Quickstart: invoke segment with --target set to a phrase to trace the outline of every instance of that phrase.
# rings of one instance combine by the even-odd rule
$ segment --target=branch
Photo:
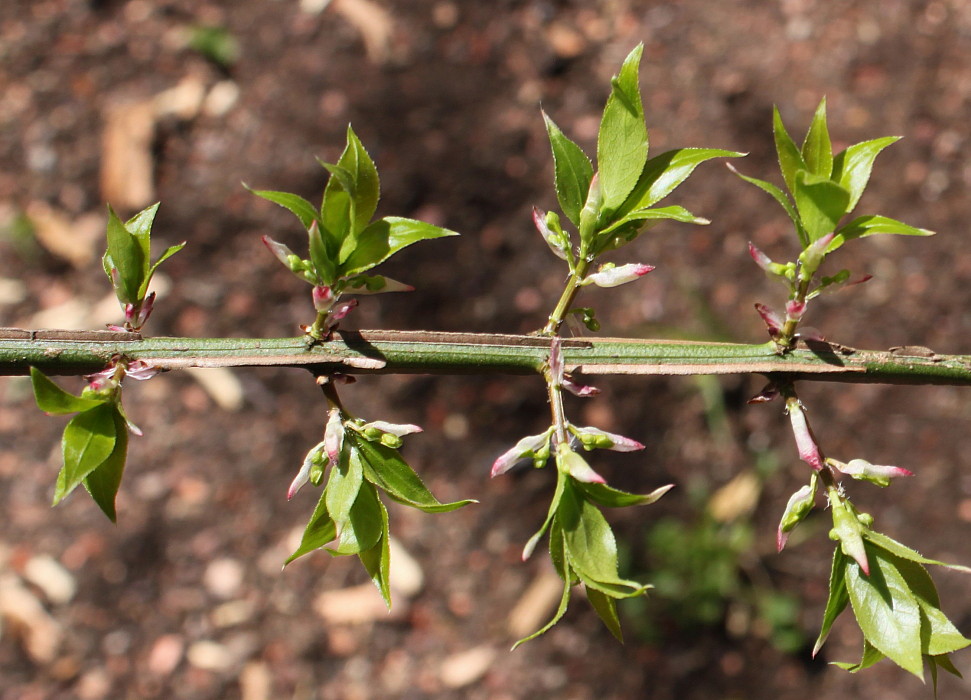
[[[0,329],[0,375],[24,375],[32,365],[49,374],[76,375],[99,371],[117,354],[165,370],[201,367],[283,366],[308,368],[313,372],[462,374],[483,373],[526,374],[541,371],[549,352],[549,339],[537,336],[409,331],[339,331],[332,341],[311,343],[307,337],[258,339],[236,338],[143,338],[137,334],[102,331],[83,331]],[[773,342],[758,345],[642,339],[599,338],[563,340],[563,352],[568,371],[592,375],[789,374],[792,378],[864,383],[971,385],[971,356],[940,355],[924,347],[912,346],[882,351],[861,350],[834,343],[806,342],[784,356],[777,353]]]

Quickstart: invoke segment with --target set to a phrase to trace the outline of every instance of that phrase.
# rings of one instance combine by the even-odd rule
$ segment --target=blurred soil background
[[[971,353],[971,256],[966,229],[971,211],[971,4],[964,1],[544,0],[170,0],[6,0],[0,4],[0,324],[27,327],[98,327],[121,318],[99,266],[107,200],[125,216],[161,199],[155,245],[190,242],[164,269],[152,335],[291,336],[312,314],[308,292],[261,245],[262,233],[303,249],[302,232],[292,215],[247,193],[241,183],[319,198],[326,175],[314,158],[337,159],[350,121],[378,164],[384,191],[379,213],[420,217],[464,234],[407,249],[381,270],[418,291],[364,300],[348,327],[526,332],[541,327],[562,283],[562,272],[530,224],[530,207],[555,208],[549,151],[539,105],[591,154],[609,79],[634,44],[645,42],[641,81],[654,153],[686,145],[750,151],[736,166],[747,174],[778,181],[771,136],[773,103],[799,139],[824,94],[837,147],[891,133],[907,137],[881,155],[859,213],[880,213],[940,232],[934,239],[873,238],[845,247],[833,264],[876,276],[870,283],[814,303],[808,322],[839,342],[870,349],[917,343],[943,353]],[[545,622],[559,593],[543,555],[520,563],[520,548],[544,517],[552,486],[550,471],[523,469],[503,479],[487,479],[493,457],[548,421],[542,385],[531,377],[370,377],[343,392],[350,408],[362,416],[422,424],[427,432],[409,440],[404,453],[442,500],[476,496],[482,503],[448,515],[427,516],[391,505],[396,603],[388,616],[356,561],[316,553],[280,571],[316,503],[310,487],[288,504],[285,490],[306,450],[321,438],[324,402],[309,377],[297,370],[176,373],[128,388],[125,405],[147,435],[132,442],[116,527],[81,493],[50,510],[63,419],[41,416],[22,377],[0,381],[0,698],[130,698],[546,698],[930,698],[930,689],[887,662],[854,676],[826,664],[858,658],[861,639],[844,619],[817,660],[809,657],[824,605],[830,554],[827,514],[818,510],[776,556],[774,530],[789,494],[806,481],[779,405],[745,406],[758,378],[603,380],[601,398],[568,406],[576,418],[646,442],[645,452],[595,462],[613,484],[636,491],[677,484],[658,505],[609,514],[623,544],[626,571],[659,586],[649,599],[622,605],[627,644],[616,644],[581,598],[552,632],[510,654],[511,642]],[[659,266],[642,283],[584,297],[600,311],[602,334],[762,342],[766,337],[752,303],[780,303],[785,290],[764,278],[745,253],[749,239],[777,260],[792,257],[795,245],[781,209],[716,163],[708,163],[670,199],[715,222],[706,228],[663,223],[617,257]],[[833,457],[905,465],[918,475],[885,491],[853,482],[850,493],[886,532],[940,559],[971,563],[970,390],[820,384],[801,388],[823,446]],[[967,634],[971,629],[969,580],[936,571],[945,609]],[[971,686],[946,676],[941,698],[970,697]],[[958,653],[956,666],[971,671],[968,654]]]

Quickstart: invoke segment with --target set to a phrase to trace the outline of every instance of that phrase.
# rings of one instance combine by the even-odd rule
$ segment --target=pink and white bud
[[[854,459],[847,463],[827,459],[827,463],[843,473],[851,476],[856,479],[867,480],[882,486],[889,485],[891,478],[915,476],[913,472],[904,468],[885,465],[876,465],[862,459]]]
[[[760,392],[748,400],[748,404],[762,403],[766,403],[771,401],[778,397],[780,392],[774,384],[770,383],[765,386]]]
[[[596,273],[589,275],[584,279],[583,284],[593,284],[606,288],[615,287],[636,280],[654,270],[654,266],[638,263],[630,263],[616,267],[603,267]]]
[[[800,256],[800,260],[803,266],[810,273],[815,272],[825,256],[828,248],[835,236],[835,232],[832,232],[818,239],[805,249]]]
[[[814,469],[820,471],[823,467],[823,460],[805,415],[804,409],[799,399],[789,398],[786,405],[800,458]]]
[[[317,285],[313,287],[312,296],[313,302],[315,309],[319,312],[326,312],[331,306],[334,300],[334,294],[330,287],[325,285]]]
[[[539,232],[554,254],[564,260],[568,259],[566,253],[559,244],[557,235],[549,226],[546,220],[546,214],[537,207],[533,207],[532,215],[534,224]]]
[[[748,242],[748,252],[756,264],[762,269],[767,272],[770,272],[770,266],[773,264],[771,259],[751,242]]]
[[[411,424],[394,424],[381,420],[367,423],[360,428],[361,430],[374,429],[400,437],[411,434],[423,432],[423,429],[419,426]]]
[[[792,530],[806,517],[815,505],[815,475],[812,483],[803,486],[790,496],[777,531],[777,551],[782,551]]]
[[[143,381],[151,378],[162,372],[159,368],[151,366],[145,362],[140,360],[135,360],[128,363],[125,370],[125,375],[137,381]]]
[[[770,336],[774,338],[780,335],[783,327],[783,322],[779,315],[766,305],[760,303],[756,303],[755,308],[758,313],[767,327]]]
[[[519,460],[530,457],[548,448],[550,437],[553,429],[551,428],[542,434],[524,437],[511,448],[498,457],[493,464],[491,471],[491,478],[508,472]]]
[[[591,468],[584,458],[577,453],[568,449],[562,449],[557,451],[557,462],[560,469],[568,474],[578,481],[586,483],[606,483],[605,479]]]
[[[276,258],[287,267],[292,269],[291,261],[297,256],[285,245],[276,241],[268,236],[264,234],[262,241]]]
[[[571,426],[570,431],[576,435],[584,446],[588,449],[598,448],[621,452],[630,452],[645,449],[643,444],[630,438],[592,427],[577,427]]]
[[[88,384],[88,388],[94,391],[101,391],[107,388],[114,382],[116,373],[116,368],[113,364],[103,370],[98,372],[84,377]]]
[[[568,375],[564,375],[560,381],[561,386],[573,395],[584,398],[594,396],[599,394],[601,390],[595,386],[587,385],[582,385],[576,382]]]
[[[313,465],[325,447],[325,443],[321,442],[314,446],[307,454],[300,469],[288,488],[287,499],[291,500],[296,494],[309,480]]]
[[[330,314],[330,319],[335,322],[339,321],[346,317],[358,304],[358,302],[355,298],[339,303],[334,306]]]
[[[325,428],[323,444],[329,460],[331,464],[336,466],[339,462],[345,434],[342,416],[339,408],[330,408],[328,416],[328,420]]]
[[[807,305],[805,301],[789,300],[786,304],[786,309],[787,317],[796,321],[800,320],[806,311]]]

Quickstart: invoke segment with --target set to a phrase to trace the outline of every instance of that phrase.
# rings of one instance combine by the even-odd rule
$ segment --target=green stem
[[[574,271],[570,276],[555,308],[542,332],[543,335],[553,336],[557,334],[580,289],[580,284],[585,277],[590,263],[585,258],[581,257]]]
[[[421,331],[337,331],[331,340],[307,346],[306,338],[142,338],[136,334],[101,331],[35,331],[0,328],[0,375],[27,375],[31,365],[48,374],[83,375],[102,370],[116,355],[164,370],[204,367],[280,366],[306,368],[317,373],[532,374],[543,371],[549,352],[549,338],[523,335],[452,333]],[[802,344],[781,356],[772,342],[757,345],[644,339],[595,338],[562,340],[566,370],[591,375],[649,375],[786,374],[792,378],[862,383],[971,385],[971,355],[941,355],[917,346],[884,351],[865,350],[824,343]]]

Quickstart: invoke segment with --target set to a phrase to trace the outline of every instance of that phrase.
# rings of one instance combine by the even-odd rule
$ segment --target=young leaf
[[[870,568],[870,576],[864,576],[859,566],[850,561],[846,566],[846,583],[850,601],[857,621],[866,639],[877,649],[905,670],[923,679],[920,607],[904,578],[891,559],[882,549],[869,545],[867,551]]]
[[[340,523],[347,521],[351,509],[358,495],[363,479],[363,468],[359,452],[353,445],[349,445],[347,449],[342,451],[340,460],[338,465],[332,467],[325,491],[327,509],[334,521]]]
[[[322,493],[313,513],[306,527],[297,550],[285,561],[284,566],[310,552],[323,547],[335,539],[337,532],[337,528],[335,523],[328,513],[326,502],[326,493]]]
[[[651,206],[669,194],[687,179],[698,165],[708,160],[721,157],[744,157],[745,153],[718,149],[696,148],[683,148],[665,152],[648,160],[636,184],[618,211],[620,215]]]
[[[891,218],[882,216],[870,215],[858,217],[837,230],[837,234],[827,248],[827,252],[832,252],[849,240],[875,235],[884,234],[919,236],[928,236],[935,235],[935,231],[914,227]]]
[[[799,171],[808,169],[800,151],[787,132],[781,118],[778,107],[773,106],[773,126],[774,138],[779,162],[784,181],[790,193],[795,193],[796,175]]]
[[[107,249],[104,259],[104,265],[115,287],[118,298],[123,303],[136,303],[140,300],[138,294],[148,269],[147,236],[144,243],[130,231],[110,206],[108,206]],[[147,219],[149,227],[159,204],[157,204],[143,211],[128,223],[134,222],[143,228]],[[110,268],[117,269],[117,278],[111,274]]]
[[[172,246],[169,246],[155,262],[150,267],[139,289],[139,297],[144,298],[147,293],[152,278],[159,265],[186,246],[186,241]]]
[[[357,135],[349,125],[347,131],[347,144],[336,165],[345,173],[346,177],[331,178],[325,189],[321,212],[324,224],[328,225],[328,199],[333,192],[342,189],[351,196],[353,207],[353,218],[351,233],[356,236],[368,225],[376,210],[380,194],[380,184],[376,167]],[[328,167],[332,174],[336,172]]]
[[[31,367],[30,372],[35,400],[40,410],[50,414],[64,414],[85,411],[105,402],[98,399],[81,398],[66,392],[35,367]]]
[[[381,488],[392,498],[399,502],[429,513],[451,511],[474,502],[473,500],[463,500],[450,503],[441,503],[430,493],[414,470],[401,458],[397,451],[378,443],[356,438],[348,433],[347,439],[360,451],[364,476],[371,483]]]
[[[660,487],[647,494],[635,494],[616,489],[605,484],[577,482],[577,486],[585,493],[588,498],[596,502],[602,506],[614,508],[651,504],[657,501],[675,485],[671,484]]]
[[[318,280],[322,285],[332,286],[336,280],[337,274],[337,244],[331,236],[330,232],[322,228],[318,222],[314,220],[308,229],[308,238],[310,258]]]
[[[898,557],[922,564],[928,564],[940,566],[965,573],[971,573],[971,568],[965,566],[953,564],[927,558],[916,551],[885,535],[867,528],[863,533],[864,538],[884,550]]]
[[[103,403],[78,414],[66,426],[62,439],[62,450],[64,463],[58,476],[53,502],[54,506],[73,491],[86,477],[103,463],[111,454],[114,448],[117,436],[114,407],[108,403]]]
[[[648,587],[636,582],[622,579],[618,576],[616,543],[612,530],[599,509],[584,498],[573,485],[573,480],[568,478],[565,482],[564,492],[557,513],[557,519],[563,530],[567,557],[571,566],[586,585],[597,589],[615,598],[641,595]]]
[[[379,541],[383,533],[383,523],[381,513],[381,505],[374,487],[371,483],[362,483],[356,499],[350,509],[348,521],[336,521],[339,529],[337,547],[328,548],[329,552],[335,555],[343,555],[358,554],[375,546]]]
[[[373,547],[359,553],[359,557],[369,575],[381,594],[389,610],[391,609],[390,572],[390,541],[388,513],[384,505],[378,499],[381,515],[381,526],[382,534],[378,541]]]
[[[643,44],[639,44],[626,58],[618,74],[612,82],[612,91],[605,106],[598,135],[597,154],[600,184],[604,210],[614,211],[624,202],[638,180],[647,159],[648,149],[648,136],[638,82],[639,64],[643,50]]]
[[[862,656],[860,661],[854,664],[845,662],[833,662],[834,665],[852,673],[856,673],[869,667],[886,658],[884,654],[877,649],[865,638]]]
[[[86,476],[83,482],[86,489],[96,503],[108,518],[115,523],[117,519],[115,503],[117,493],[122,479],[127,457],[128,435],[126,416],[120,411],[116,409],[114,416],[116,439],[112,451],[106,459],[93,471]],[[120,404],[113,404],[117,409]]]
[[[384,217],[367,226],[358,237],[357,246],[340,268],[341,277],[349,277],[365,271],[381,263],[400,250],[414,243],[424,240],[457,235],[456,232],[423,222],[399,217]]]
[[[530,557],[539,541],[553,521],[558,509],[564,490],[567,477],[563,472],[557,470],[557,482],[547,515],[540,529],[531,536],[524,548],[522,555],[522,560],[525,561]],[[553,543],[551,539],[551,548],[553,547]]]
[[[579,226],[579,218],[590,184],[593,173],[592,164],[579,146],[567,138],[544,111],[543,116],[551,146],[553,157],[556,194],[562,211],[575,226]]]
[[[666,207],[641,209],[633,211],[618,218],[609,227],[602,230],[598,236],[600,240],[609,244],[620,228],[633,222],[637,222],[661,220],[674,220],[685,223],[690,223],[698,225],[705,225],[710,224],[709,220],[696,216],[689,211],[678,205],[673,205]],[[624,243],[628,242],[634,238],[630,237]]]
[[[805,171],[799,171],[796,175],[794,197],[797,209],[810,241],[812,242],[834,231],[839,221],[846,212],[849,199],[849,192],[841,186],[829,180]]]
[[[925,568],[919,563],[887,553],[887,557],[894,562],[920,606],[922,623],[921,628],[922,651],[926,655],[934,656],[950,653],[971,646],[971,640],[964,637],[940,609],[940,599],[933,581]]]
[[[567,610],[572,582],[572,574],[566,557],[563,552],[564,546],[563,533],[555,522],[551,528],[550,539],[551,558],[558,573],[564,584],[558,607],[552,619],[537,631],[517,641],[510,650],[515,650],[518,646],[543,634],[554,626],[563,616]],[[558,548],[559,556],[554,555],[554,550]]]
[[[623,635],[619,618],[616,607],[616,603],[615,599],[594,588],[589,587],[585,587],[585,591],[589,602],[605,625],[618,641],[623,642]]]
[[[832,176],[833,162],[832,146],[826,120],[826,101],[825,96],[819,104],[808,132],[803,144],[801,154],[809,172],[828,179]]]
[[[845,579],[846,567],[850,560],[837,545],[834,552],[829,582],[829,591],[820,632],[812,651],[812,656],[815,657],[827,639],[833,624],[849,603]]]
[[[811,242],[799,216],[791,201],[781,189],[771,183],[755,178],[744,175],[737,171],[732,164],[728,163],[727,167],[744,181],[754,185],[767,193],[781,205],[795,226],[803,248],[807,247]]]
[[[254,194],[287,209],[299,218],[305,229],[309,229],[312,223],[319,218],[319,214],[314,206],[310,202],[295,194],[283,192],[266,190],[251,190],[244,182],[244,187]]]
[[[853,211],[867,185],[875,159],[882,150],[900,139],[902,137],[884,137],[852,145],[835,157],[833,165],[832,179],[848,190],[851,194],[846,211]]]

